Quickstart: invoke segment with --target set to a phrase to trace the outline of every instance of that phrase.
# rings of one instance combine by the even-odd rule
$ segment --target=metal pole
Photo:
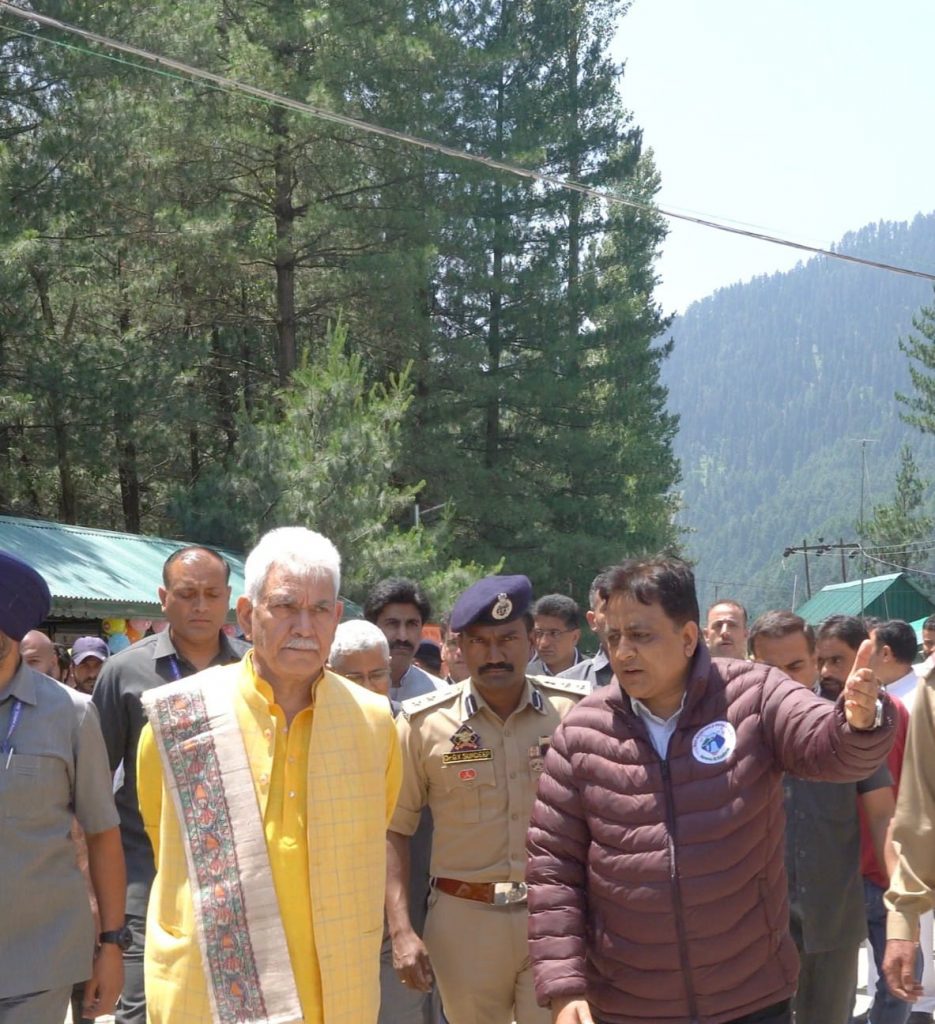
[[[806,581],[807,599],[811,599],[811,589],[809,568],[808,561],[808,548],[807,539],[803,537],[803,552],[805,571]]]
[[[860,492],[860,514],[859,525],[860,531],[859,538],[861,554],[860,565],[860,612],[861,618],[864,614],[864,589],[865,561],[863,555],[864,527],[864,488],[866,439],[861,439],[861,469]]]

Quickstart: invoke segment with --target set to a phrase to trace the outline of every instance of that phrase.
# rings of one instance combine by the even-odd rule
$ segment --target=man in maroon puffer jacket
[[[849,781],[866,777],[884,760],[893,740],[895,711],[866,664],[871,652],[862,648],[838,702],[828,702],[771,667],[737,660],[713,659],[699,641],[699,613],[691,569],[678,559],[623,562],[604,576],[608,652],[618,682],[595,692],[571,710],[554,735],[539,787],[528,838],[529,932],[537,998],[552,1008],[556,1024],[629,1024],[653,1021],[687,1024],[783,1024],[791,1020],[789,1001],[796,987],[798,960],[788,929],[782,776],[787,771],[804,778]]]

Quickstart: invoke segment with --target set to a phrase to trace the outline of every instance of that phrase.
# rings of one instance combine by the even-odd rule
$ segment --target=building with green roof
[[[935,613],[935,603],[915,584],[907,573],[900,572],[881,576],[828,585],[796,609],[796,613],[812,625],[817,625],[831,615],[838,614],[873,617],[881,619],[899,619],[912,623]]]

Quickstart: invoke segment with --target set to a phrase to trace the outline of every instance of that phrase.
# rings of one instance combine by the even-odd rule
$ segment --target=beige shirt
[[[935,678],[931,675],[916,688],[905,749],[896,812],[893,824],[893,843],[898,859],[898,865],[892,876],[886,898],[888,909],[887,938],[917,940],[919,916],[935,907],[935,758]]]
[[[578,700],[589,692],[589,684],[580,680],[527,677],[525,690],[516,710],[504,721],[488,706],[470,679],[454,687],[405,702],[397,724],[404,765],[402,790],[389,829],[410,837],[418,827],[422,806],[430,806],[434,823],[430,874],[470,882],[524,881],[526,865],[526,834],[545,753],[557,725]]]

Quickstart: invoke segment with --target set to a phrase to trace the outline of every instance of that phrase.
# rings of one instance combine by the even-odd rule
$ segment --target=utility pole
[[[421,508],[419,502],[415,501],[413,511],[413,521],[416,528],[420,527],[424,516],[439,509],[444,508],[446,503],[438,504],[425,509]]]
[[[860,549],[860,543],[845,543],[840,538],[837,544],[826,543],[822,538],[818,538],[818,543],[811,545],[804,539],[801,547],[790,546],[785,548],[783,552],[783,558],[799,553],[803,554],[805,573],[807,598],[812,597],[811,588],[808,555],[812,551],[818,558],[821,554],[839,550],[841,558],[842,582],[846,582],[845,551],[855,552]]]
[[[852,439],[858,441],[861,447],[860,503],[859,538],[861,550],[863,545],[865,532],[864,513],[864,495],[866,471],[866,444],[871,443],[876,443],[877,439],[867,438]],[[860,616],[864,615],[864,596],[865,558],[861,557],[860,566]]]

